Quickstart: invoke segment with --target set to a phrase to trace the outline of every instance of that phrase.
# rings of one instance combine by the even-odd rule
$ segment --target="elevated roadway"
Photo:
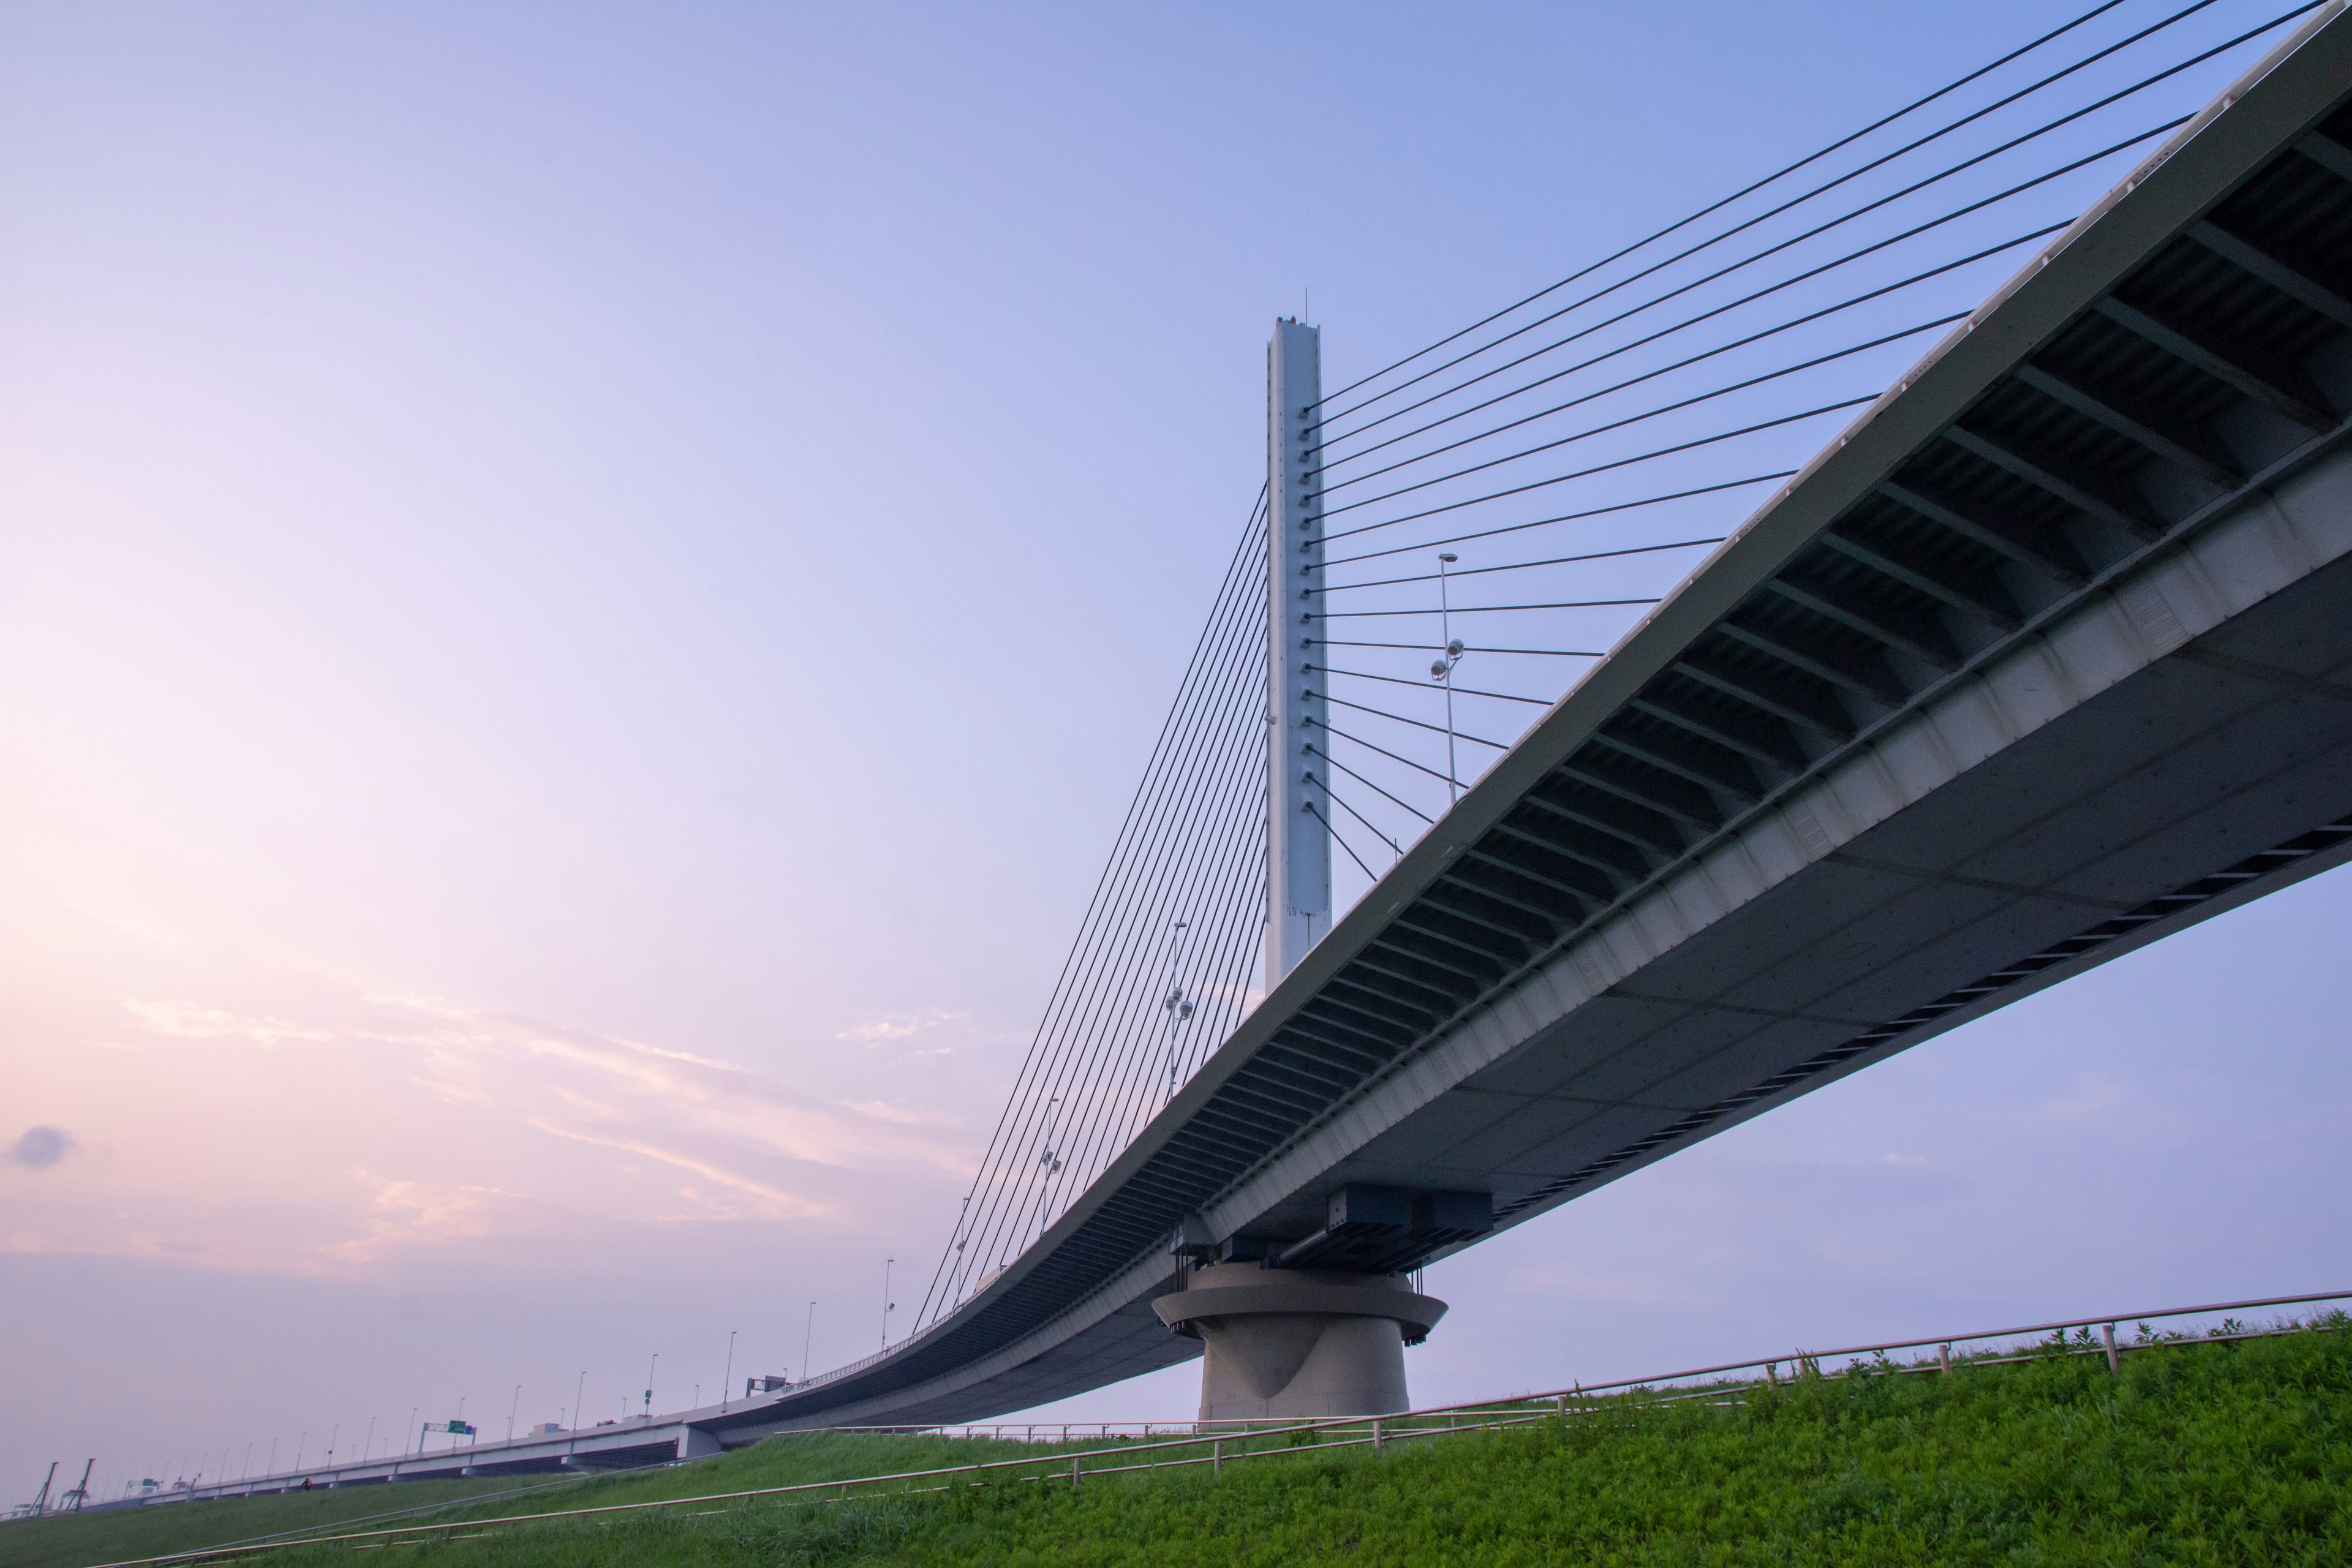
[[[1509,1226],[1999,1006],[2352,857],[2352,23],[2333,5],[2135,171],[1852,424],[1533,728],[1310,952],[1114,1164],[1010,1268],[923,1332],[874,1358],[706,1423],[728,1444],[800,1426],[971,1421],[1092,1388],[1196,1355],[1147,1305],[1179,1282],[1188,1241],[1306,1253],[1324,1267],[1408,1267],[1475,1242],[1478,1227],[1325,1234],[1328,1198],[1347,1184],[1490,1194],[1493,1226]]]
[[[1307,954],[1105,1173],[1011,1267],[915,1338],[791,1391],[666,1421],[678,1453],[803,1426],[977,1421],[1196,1356],[1148,1306],[1182,1279],[1184,1247],[1291,1253],[1327,1267],[1405,1268],[1444,1256],[2021,996],[2352,858],[2352,22],[2332,5],[2073,226],[1845,430],[1552,710]],[[1489,1194],[1475,1222],[1329,1229],[1327,1201],[1351,1183],[1415,1194]]]

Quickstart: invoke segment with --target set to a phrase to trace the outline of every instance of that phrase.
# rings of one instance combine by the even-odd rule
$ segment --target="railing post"
[[[1221,1474],[1222,1465],[1222,1439],[1213,1439],[1212,1457],[1213,1475]]]
[[[1372,1441],[1377,1454],[1383,1450],[1383,1432],[1381,1421],[1376,1417],[1372,1423]]]
[[[1950,1343],[1947,1342],[1940,1345],[1938,1351],[1938,1365],[1940,1373],[1949,1374],[1950,1367]]]
[[[1267,446],[1269,872],[1266,984],[1271,991],[1329,929],[1332,907],[1328,795],[1308,778],[1325,776],[1304,752],[1309,742],[1323,750],[1328,740],[1317,727],[1325,717],[1326,660],[1313,642],[1324,622],[1308,617],[1320,607],[1323,530],[1318,471],[1320,432],[1319,330],[1287,318],[1277,321],[1268,353]]]
[[[2102,1335],[2106,1361],[2111,1375],[2119,1375],[2119,1357],[2115,1334],[2115,1323],[2109,1322],[2102,1325]]]
[[[1080,1460],[1078,1457],[1074,1456],[1071,1461],[1071,1479],[1074,1489],[1078,1486],[1080,1479]]]

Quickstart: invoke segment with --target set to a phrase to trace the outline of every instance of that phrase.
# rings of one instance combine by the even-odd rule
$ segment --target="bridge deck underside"
[[[2352,563],[2341,561],[2023,740],[1750,902],[1456,1087],[1337,1167],[1331,1179],[1493,1189],[1503,1209],[1661,1131],[1839,1047],[1929,997],[1948,996],[2096,926],[2151,907],[2221,868],[2239,867],[2352,812]],[[1314,1215],[1296,1202],[1265,1216],[1270,1233],[1306,1225]]]
[[[1329,1180],[1493,1190],[1504,1208],[1739,1092],[1853,1040],[1874,1026],[2116,921],[2115,942],[2133,940],[2132,921],[2189,888],[2209,904],[2231,891],[2200,885],[2234,868],[2247,884],[2288,879],[2352,845],[2352,559],[2344,559],[2228,623],[1976,768],[1679,946],[1629,984],[1612,987],[1333,1166]],[[928,1424],[973,1420],[1098,1387],[1197,1355],[1198,1342],[1173,1337],[1149,1310],[1146,1292],[1100,1322],[1003,1375],[893,1408],[889,1420]],[[1311,1229],[1319,1187],[1263,1216],[1266,1233],[1292,1237]],[[2338,821],[2347,831],[2277,856],[2275,869],[2262,869],[2267,854]]]

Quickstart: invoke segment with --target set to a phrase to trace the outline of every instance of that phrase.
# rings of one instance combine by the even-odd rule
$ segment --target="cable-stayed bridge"
[[[2160,10],[2109,0],[1873,124],[1375,374],[1327,391],[1317,329],[1279,322],[1270,352],[1267,475],[1053,998],[909,1337],[876,1356],[773,1394],[672,1417],[633,1439],[688,1453],[802,1426],[973,1421],[1199,1355],[1199,1322],[1321,1311],[1289,1281],[1394,1279],[1392,1296],[1344,1308],[1412,1339],[1444,1309],[1404,1288],[1411,1270],[2028,993],[2352,856],[2352,27],[2342,1],[2279,14],[2211,0]],[[550,1462],[484,1447],[476,1468]]]

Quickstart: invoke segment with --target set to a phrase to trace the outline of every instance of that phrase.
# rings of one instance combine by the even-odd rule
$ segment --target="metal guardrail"
[[[1346,1447],[1384,1448],[1421,1438],[1522,1426],[1600,1411],[1595,1400],[1672,1389],[1654,1403],[1705,1401],[1734,1405],[1759,1384],[1778,1384],[1784,1363],[1793,1378],[1929,1373],[2018,1363],[2054,1354],[2104,1356],[2114,1373],[2126,1353],[2352,1327],[2341,1311],[2251,1329],[2231,1318],[2207,1334],[2153,1333],[2148,1325],[2189,1318],[2352,1300],[2349,1289],[2067,1319],[2042,1323],[1814,1352],[1801,1351],[1666,1373],[1377,1416],[1350,1416],[1277,1423],[1213,1421],[1184,1423],[1181,1433],[1071,1452],[680,1498],[216,1546],[99,1565],[123,1568],[225,1560],[293,1547],[348,1543],[354,1549],[476,1538],[517,1526],[704,1505],[693,1518],[729,1510],[707,1506],[766,1500],[845,1502],[856,1496],[895,1496],[945,1491],[967,1485],[1064,1481],[1071,1484],[1139,1471],[1205,1466],[1217,1474],[1227,1462]],[[956,1428],[835,1427],[777,1435],[781,1441],[828,1433],[1061,1442],[1053,1436],[1013,1438],[1012,1433],[1131,1430],[1171,1424],[1009,1424]],[[1954,1346],[2055,1336],[2018,1352],[1953,1354]],[[1936,1356],[1899,1365],[1888,1361],[1889,1352],[1932,1350]],[[2126,1321],[2140,1330],[2137,1339],[2119,1340],[2114,1331]]]

